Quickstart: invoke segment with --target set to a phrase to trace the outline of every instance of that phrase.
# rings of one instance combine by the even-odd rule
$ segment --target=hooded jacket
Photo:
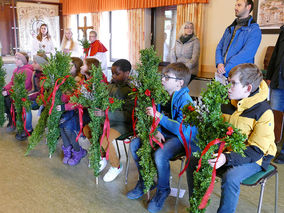
[[[216,49],[216,53],[215,57],[216,67],[220,64],[224,64],[226,73],[224,74],[227,78],[231,69],[237,65],[244,63],[254,63],[254,57],[261,41],[261,31],[258,24],[254,21],[252,17],[251,17],[246,25],[239,28],[236,32],[233,41],[231,43],[232,34],[233,36],[235,26],[237,25],[236,19],[225,31]],[[224,60],[226,55],[226,61]]]
[[[170,118],[162,113],[160,119],[161,119],[159,124],[173,134],[177,136],[182,144],[184,144],[179,131],[179,128],[183,118],[183,115],[181,109],[187,104],[193,101],[192,100],[192,99],[188,93],[189,93],[189,88],[185,87],[180,90],[175,92],[173,95],[171,103],[171,118]],[[198,132],[196,127],[194,126],[187,126],[183,125],[182,127],[184,135],[188,144],[190,140],[190,142],[192,153],[197,151],[200,149],[199,148],[196,144],[197,140],[196,139],[197,132]],[[190,138],[190,132],[192,132],[191,141]],[[161,133],[163,133],[162,128],[160,129]],[[158,106],[158,111],[160,107],[161,106]]]
[[[14,78],[15,74],[21,73],[25,73],[26,76],[25,85],[26,90],[28,91],[32,90],[32,83],[33,69],[32,65],[28,64],[25,65],[21,67],[18,67],[14,69],[11,80],[5,87],[4,85],[4,91],[5,89],[8,93],[10,89],[11,89],[14,84]]]
[[[270,162],[275,155],[277,150],[274,140],[275,140],[274,133],[274,116],[269,104],[266,100],[268,93],[268,87],[266,83],[262,81],[258,89],[248,97],[243,99],[239,101],[235,100],[231,100],[231,104],[222,105],[222,110],[224,121],[228,122],[232,124],[236,127],[242,130],[242,133],[246,134],[248,138],[246,142],[246,148],[244,151],[245,157],[243,157],[239,154],[234,152],[226,152],[224,153],[226,157],[228,166],[234,166],[255,162],[260,165],[263,169],[267,169]]]

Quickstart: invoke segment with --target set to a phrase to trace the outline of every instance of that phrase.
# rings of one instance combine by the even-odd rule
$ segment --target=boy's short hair
[[[177,63],[172,63],[167,66],[163,69],[162,73],[171,73],[175,74],[176,78],[182,79],[184,82],[184,83],[182,87],[186,87],[187,86],[189,82],[191,77],[191,73],[189,69],[184,63],[179,62]]]
[[[229,75],[230,78],[235,75],[239,74],[239,79],[242,85],[245,86],[249,85],[250,83],[252,86],[252,88],[251,93],[255,92],[258,88],[260,84],[263,79],[263,77],[262,73],[256,65],[251,63],[246,63],[235,66],[230,72]]]
[[[118,67],[120,71],[124,72],[128,72],[128,71],[130,72],[132,67],[130,62],[128,60],[124,59],[120,59],[116,61],[111,65],[114,66]]]

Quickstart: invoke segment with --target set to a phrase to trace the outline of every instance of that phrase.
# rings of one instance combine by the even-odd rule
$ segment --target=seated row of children
[[[268,93],[268,87],[262,79],[262,74],[255,64],[242,64],[237,66],[230,72],[229,79],[231,85],[228,92],[230,103],[222,106],[222,112],[225,120],[243,131],[247,136],[245,156],[225,150],[217,161],[215,157],[208,162],[212,166],[217,163],[217,168],[223,169],[222,182],[222,191],[220,205],[218,212],[234,212],[237,206],[241,182],[245,179],[258,171],[265,170],[276,153],[276,147],[274,143],[274,119],[272,111],[266,100]],[[148,212],[158,212],[162,210],[164,203],[170,192],[170,159],[179,154],[185,153],[185,148],[182,141],[179,129],[183,116],[181,109],[187,104],[192,101],[187,86],[190,79],[190,73],[187,67],[182,63],[174,63],[167,66],[163,71],[162,84],[171,97],[166,105],[159,107],[159,111],[155,113],[151,105],[144,110],[148,116],[160,118],[160,126],[155,137],[165,146],[153,151],[153,156],[157,170],[157,187],[156,192],[148,205]],[[125,58],[115,62],[112,66],[112,80],[108,86],[110,96],[126,101],[121,109],[109,114],[111,128],[109,142],[123,134],[132,131],[131,114],[133,107],[133,102],[128,95],[131,91],[129,84],[129,76],[131,69],[131,65]],[[87,152],[76,141],[76,137],[79,131],[79,122],[77,112],[68,105],[68,99],[64,99],[65,104],[55,107],[60,111],[64,111],[60,126],[63,143],[62,148],[64,155],[63,164],[77,165]],[[139,138],[134,138],[130,144],[130,149],[138,170],[139,178],[135,187],[126,194],[129,199],[137,199],[144,195],[144,184],[140,170],[139,158],[137,152],[141,144]],[[100,65],[96,59],[86,59],[82,62],[73,58],[72,60],[73,66],[70,72],[79,82],[81,78],[90,78],[91,64]],[[112,143],[109,143],[109,161],[111,166],[103,179],[107,182],[114,180],[123,169]],[[27,63],[28,59],[23,53],[16,53],[16,63],[17,67],[14,73],[26,71],[27,76],[26,89],[30,91],[32,87],[31,83],[32,69]],[[184,126],[183,132],[192,149],[192,153],[199,150],[198,143],[196,137],[198,130],[193,126]],[[198,160],[191,155],[190,164],[187,170],[189,193],[191,197],[193,188],[193,174]],[[2,93],[5,97],[7,114],[9,119],[7,130],[11,132],[14,127],[9,111],[10,103],[8,99],[13,77],[11,81],[5,88]],[[106,167],[107,162],[104,155],[100,163],[100,172]],[[102,149],[107,149],[107,139],[105,138],[102,144]],[[104,111],[96,111],[95,116],[104,116]],[[188,132],[192,132],[191,140]],[[29,125],[28,130],[33,130]],[[37,64],[42,62],[33,62]]]

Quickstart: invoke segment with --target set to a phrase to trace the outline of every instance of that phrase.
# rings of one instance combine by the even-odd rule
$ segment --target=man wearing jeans
[[[270,86],[271,91],[270,98],[270,104],[272,109],[284,112],[284,25],[279,29],[281,29],[280,34],[275,47],[271,58],[270,61],[267,72],[267,82]],[[284,146],[283,144],[280,154],[274,161],[275,163],[284,164]]]

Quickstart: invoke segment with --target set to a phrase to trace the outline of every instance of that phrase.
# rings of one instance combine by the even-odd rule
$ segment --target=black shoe
[[[27,134],[25,130],[20,133],[17,133],[15,136],[16,139],[20,141],[26,140],[29,135]],[[33,130],[29,131],[28,131],[30,135],[32,134]]]
[[[280,164],[284,164],[284,154],[279,154],[274,160],[275,163]]]

